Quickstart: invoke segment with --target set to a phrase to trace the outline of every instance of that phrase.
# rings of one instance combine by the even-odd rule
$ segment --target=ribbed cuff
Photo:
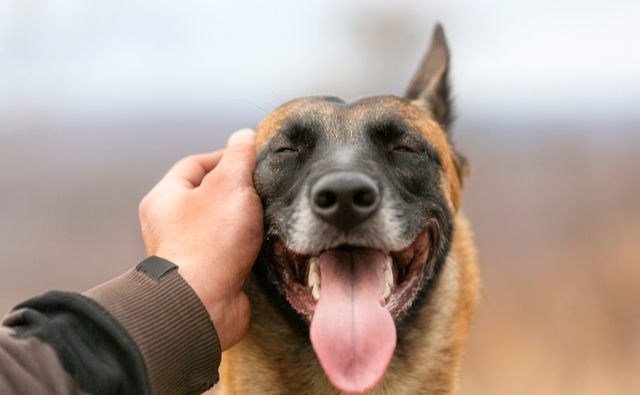
[[[144,358],[153,393],[158,394],[187,394],[200,393],[212,387],[219,379],[218,369],[220,364],[221,352],[219,340],[212,322],[204,306],[195,293],[178,273],[174,264],[159,257],[150,257],[140,263],[137,267],[117,278],[88,291],[84,295],[90,297],[101,305],[127,330],[138,346]]]

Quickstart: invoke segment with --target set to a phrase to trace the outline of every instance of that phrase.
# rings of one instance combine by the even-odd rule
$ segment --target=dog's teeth
[[[310,273],[315,272],[319,272],[319,259],[316,257],[312,257],[310,260]]]
[[[308,285],[311,286],[319,285],[320,283],[320,278],[317,272],[310,272],[310,273],[308,281]]]
[[[308,284],[312,289],[312,294],[315,300],[318,300],[320,296],[320,291],[319,287],[320,283],[319,257],[312,257],[310,260],[309,274],[308,279]]]
[[[392,285],[393,285],[393,275],[391,270],[385,270],[384,272],[384,276],[385,284]]]
[[[386,255],[385,260],[385,270],[391,270],[392,263],[392,259],[390,255]]]
[[[384,277],[384,286],[383,297],[386,298],[390,295],[391,290],[391,286],[393,285],[392,259],[390,255],[385,255],[385,268],[383,273]]]

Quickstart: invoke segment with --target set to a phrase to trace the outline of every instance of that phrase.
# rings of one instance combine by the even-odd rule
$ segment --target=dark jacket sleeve
[[[206,310],[193,291],[177,272],[177,266],[161,258],[150,257],[129,272],[82,295],[78,294],[54,291],[20,304],[4,318],[0,327],[0,394],[189,394],[200,393],[210,388],[218,379],[217,371],[220,361],[220,345],[213,325]]]

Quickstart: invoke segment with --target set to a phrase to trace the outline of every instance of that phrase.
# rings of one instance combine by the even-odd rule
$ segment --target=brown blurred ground
[[[466,191],[465,206],[475,230],[483,279],[483,297],[473,325],[462,372],[461,394],[640,394],[640,171],[640,127],[630,127],[626,136],[615,140],[615,133],[600,130],[597,138],[589,137],[589,128],[563,128],[555,126],[537,133],[539,137],[525,144],[498,148],[480,144],[473,146],[473,177]],[[500,141],[489,143],[501,146]]]
[[[640,394],[640,170],[640,127],[636,124],[621,125],[612,136],[580,124],[498,125],[464,122],[457,127],[456,140],[472,164],[472,178],[465,191],[464,206],[476,234],[483,280],[483,295],[465,356],[460,387],[463,394]],[[0,135],[0,311],[5,311],[20,301],[50,289],[85,290],[127,270],[145,256],[137,221],[137,203],[175,161],[187,154],[220,148],[238,122],[225,123],[130,126],[76,126],[73,130],[53,133],[46,128],[16,135]]]

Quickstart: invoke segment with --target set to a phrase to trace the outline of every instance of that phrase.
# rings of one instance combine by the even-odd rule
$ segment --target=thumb
[[[253,186],[253,174],[256,164],[255,138],[256,134],[252,129],[241,129],[232,134],[228,141],[221,160],[215,170],[232,173],[234,177],[237,177],[237,181],[245,185]]]

